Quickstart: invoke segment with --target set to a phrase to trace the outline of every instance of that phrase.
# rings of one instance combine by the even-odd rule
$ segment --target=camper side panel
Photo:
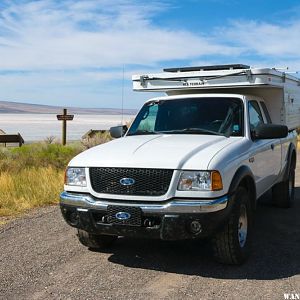
[[[298,128],[300,127],[300,86],[292,86],[285,88],[284,98],[285,110],[285,117],[286,125],[287,125],[289,129],[293,129]]]

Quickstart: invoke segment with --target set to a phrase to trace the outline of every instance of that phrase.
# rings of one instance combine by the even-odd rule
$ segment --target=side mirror
[[[117,126],[111,127],[109,131],[111,136],[114,138],[119,138],[123,136],[124,136],[128,129],[126,125],[121,125]]]
[[[253,130],[252,135],[253,139],[272,139],[285,138],[288,134],[288,127],[284,125],[268,124],[260,124]]]

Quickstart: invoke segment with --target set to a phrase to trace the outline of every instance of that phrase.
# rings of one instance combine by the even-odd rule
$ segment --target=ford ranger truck
[[[136,77],[141,89],[167,91],[167,96],[158,97],[148,100],[141,108],[129,129],[124,126],[111,127],[111,134],[115,139],[107,143],[88,149],[72,159],[66,169],[64,190],[61,194],[60,206],[62,214],[67,223],[78,230],[79,241],[85,246],[92,249],[102,249],[111,245],[118,237],[149,238],[167,240],[206,239],[210,241],[215,259],[224,264],[242,264],[251,252],[251,243],[255,234],[253,230],[253,221],[258,198],[272,188],[274,205],[281,207],[290,207],[294,200],[294,192],[296,157],[296,130],[289,128],[299,120],[287,123],[287,114],[298,114],[298,83],[294,78],[286,90],[287,78],[283,82],[278,71],[249,69],[243,65],[242,69],[192,70],[177,72],[170,71],[165,77],[157,75]],[[265,72],[275,83],[270,85],[270,80],[263,77]],[[261,81],[267,84],[260,87]]]

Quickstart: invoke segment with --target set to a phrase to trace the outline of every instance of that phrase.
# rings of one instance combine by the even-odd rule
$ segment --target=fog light
[[[197,234],[202,232],[202,227],[199,221],[195,220],[191,222],[190,225],[190,230],[193,234]]]

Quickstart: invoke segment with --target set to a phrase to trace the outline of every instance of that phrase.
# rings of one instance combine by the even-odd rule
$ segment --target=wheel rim
[[[246,207],[247,206],[243,205],[241,207],[239,219],[238,226],[238,238],[240,246],[240,247],[244,247],[245,243],[246,243],[248,226],[247,213]]]

